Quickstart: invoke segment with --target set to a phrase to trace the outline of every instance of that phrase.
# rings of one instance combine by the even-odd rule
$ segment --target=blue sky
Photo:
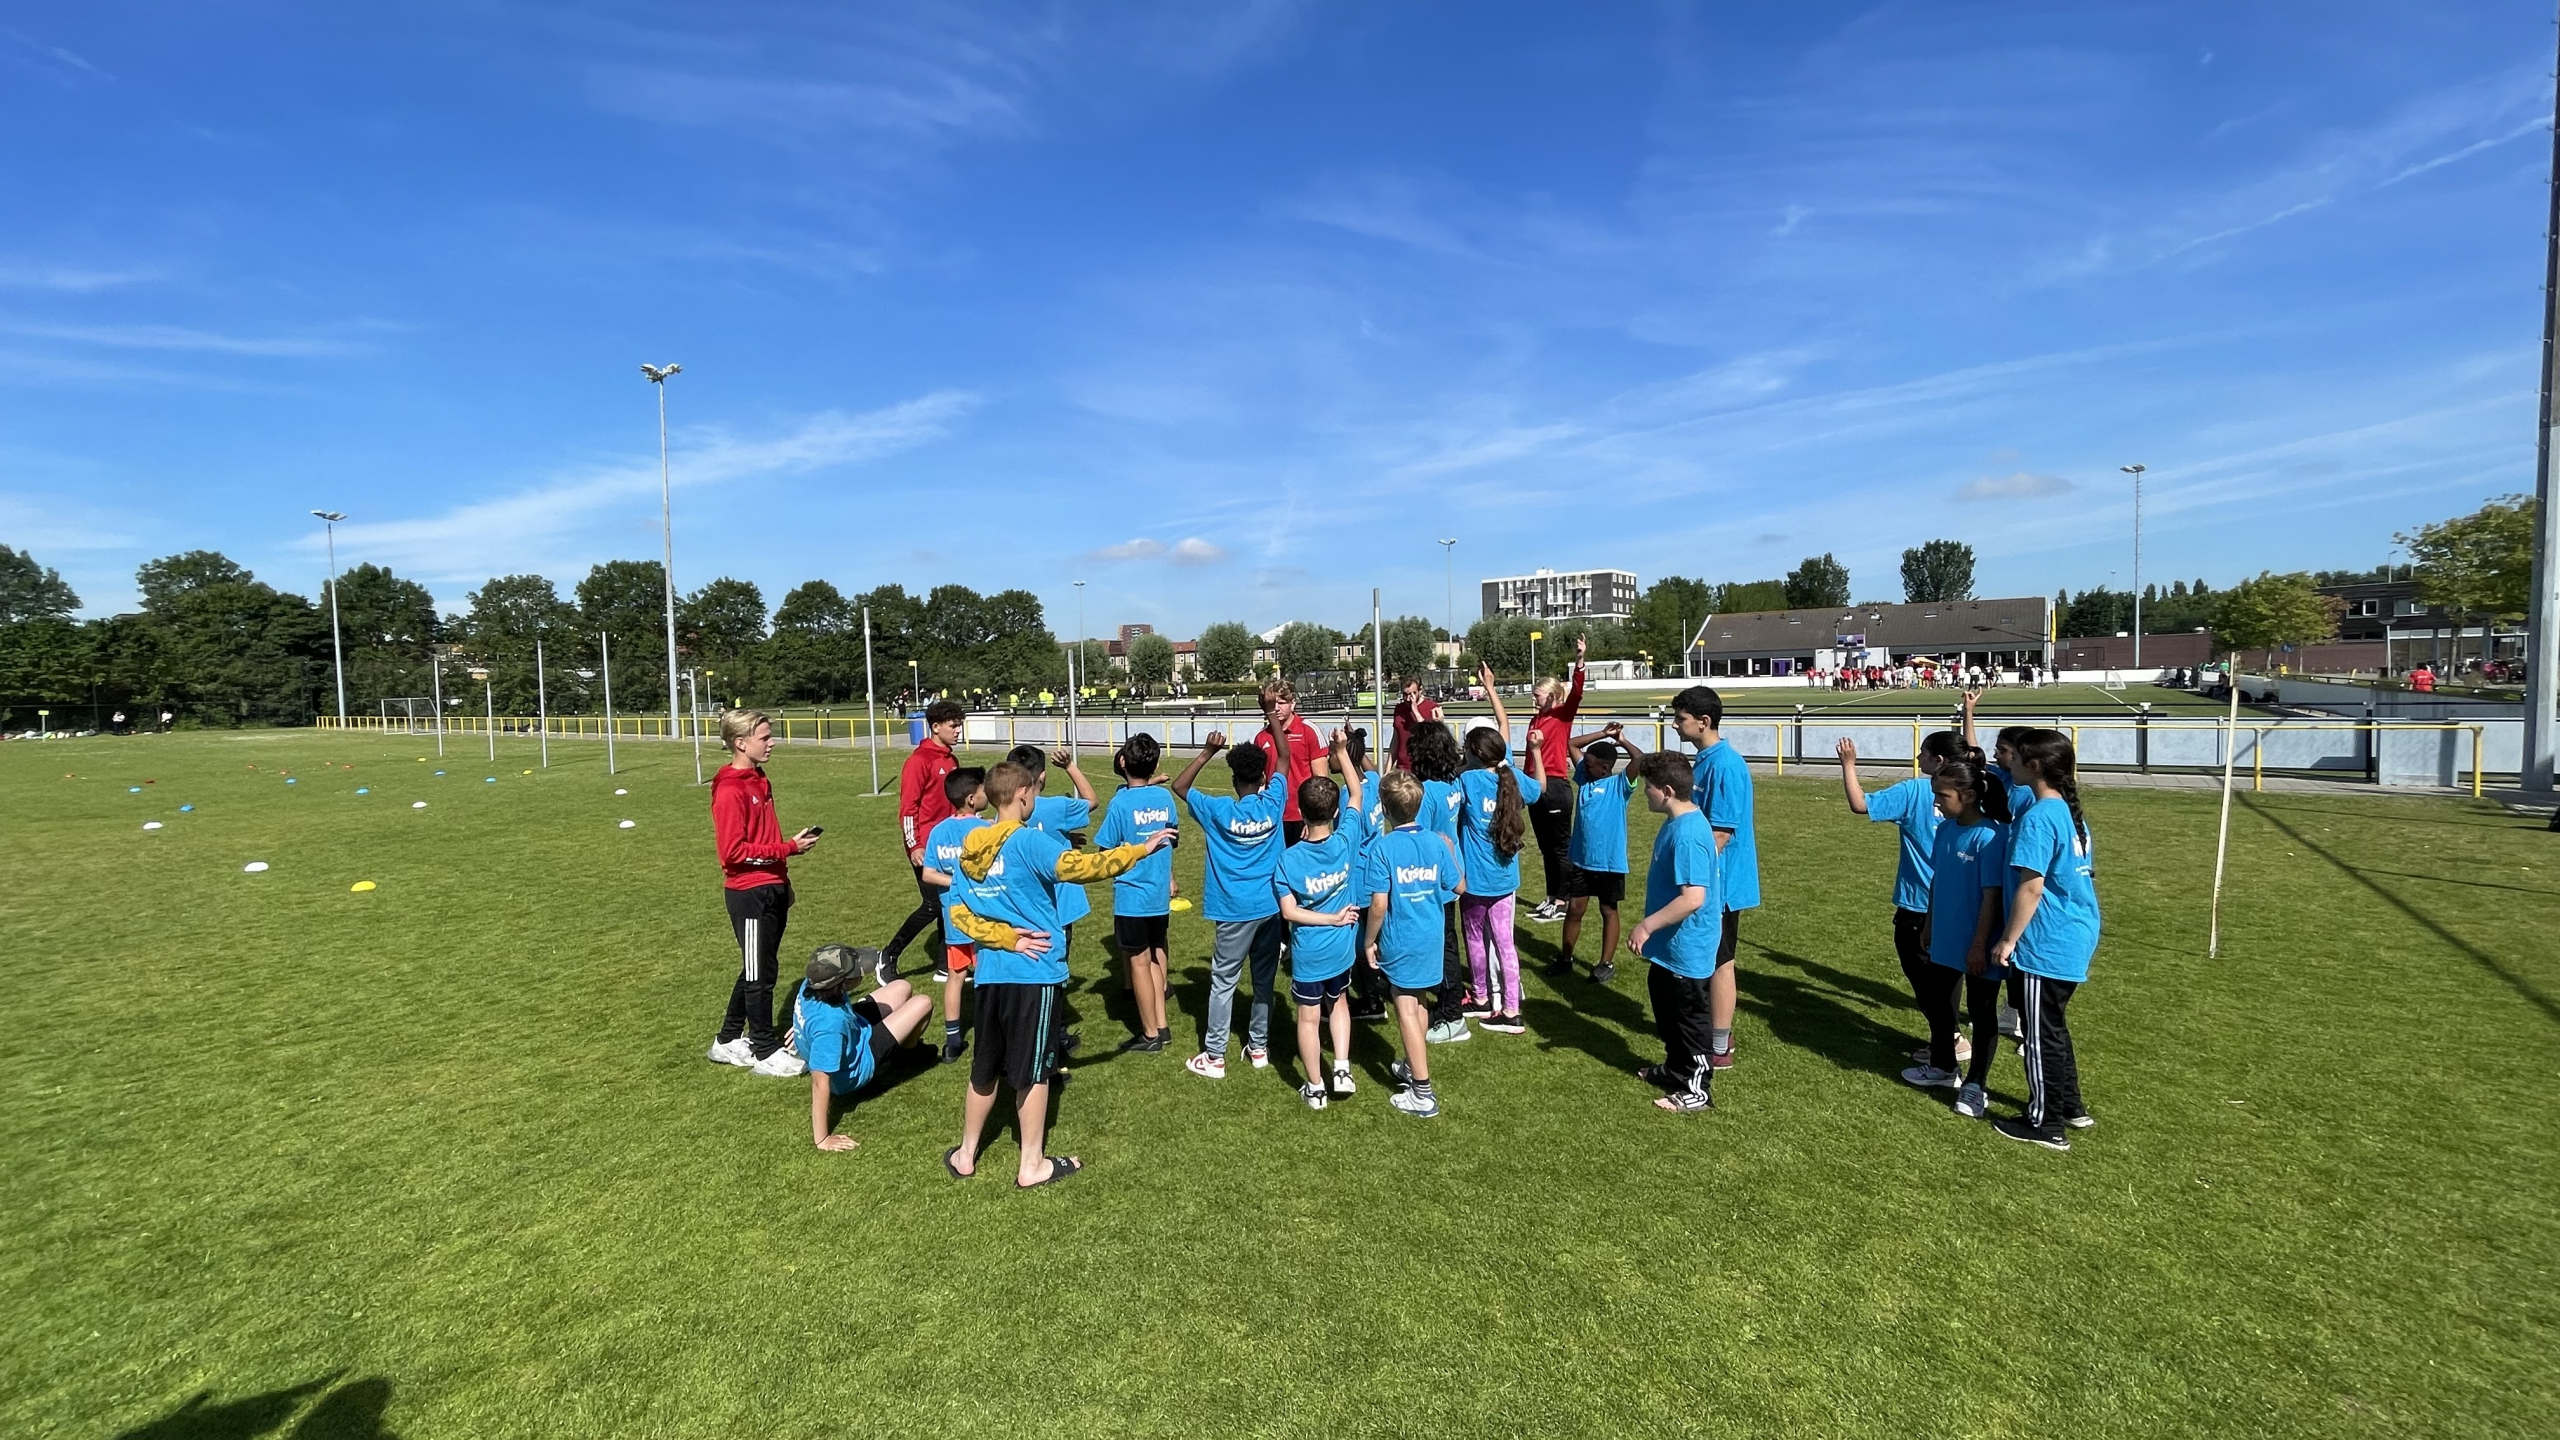
[[[654,410],[639,363],[671,360],[678,583],[751,578],[773,602],[800,579],[1033,588],[1064,632],[1085,579],[1088,625],[1362,620],[1373,584],[1394,612],[1443,613],[1442,536],[1455,536],[1462,625],[1475,576],[1601,565],[1722,580],[1777,576],[1808,552],[1836,551],[1861,597],[1898,598],[1899,550],[1941,534],[1973,543],[1986,594],[2130,580],[2130,497],[2117,465],[2148,463],[2147,579],[2384,562],[2393,532],[2531,485],[2553,29],[2547,5],[1387,5],[107,4],[0,14],[0,537],[63,569],[96,614],[131,607],[134,565],[180,548],[219,547],[280,586],[318,592],[317,507],[350,511],[339,554],[424,579],[449,608],[489,575],[538,570],[568,586],[596,560],[658,552]]]

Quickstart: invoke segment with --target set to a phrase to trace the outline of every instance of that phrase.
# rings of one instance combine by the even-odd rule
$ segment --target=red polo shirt
[[[1297,794],[1299,785],[1312,775],[1315,761],[1326,752],[1322,742],[1313,728],[1301,717],[1293,716],[1287,726],[1290,754],[1286,765],[1287,787],[1283,821],[1294,822],[1301,820]],[[1254,743],[1277,765],[1271,734],[1267,726],[1256,733]]]
[[[954,813],[944,791],[944,780],[958,767],[956,755],[930,732],[903,763],[900,780],[900,815],[903,847],[912,858],[937,824]]]
[[[773,806],[770,780],[760,768],[746,769],[724,764],[712,778],[711,808],[715,827],[715,841],[726,889],[745,889],[788,883],[787,860],[796,850],[783,835]]]
[[[1569,693],[1563,702],[1554,709],[1534,717],[1529,725],[1530,744],[1538,745],[1548,779],[1570,779],[1572,763],[1568,741],[1583,693],[1585,675],[1582,667],[1577,665],[1573,669]]]

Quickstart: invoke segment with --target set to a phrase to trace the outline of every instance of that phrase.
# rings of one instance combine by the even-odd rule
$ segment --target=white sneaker
[[[1429,1027],[1426,1033],[1427,1043],[1434,1044],[1461,1043],[1473,1037],[1464,1019],[1460,1018]]]
[[[1997,1028],[2002,1035],[2014,1041],[2022,1041],[2023,1037],[2021,1011],[2004,1003],[1999,1008],[1997,1014]]]
[[[1245,1052],[1251,1068],[1258,1070],[1270,1068],[1269,1049],[1249,1046]]]
[[[776,1050],[751,1066],[753,1073],[764,1076],[781,1077],[795,1077],[807,1073],[807,1066],[800,1056],[786,1048]]]
[[[1310,1110],[1321,1111],[1327,1107],[1327,1096],[1324,1087],[1313,1083],[1300,1086],[1300,1094]]]
[[[727,1042],[715,1042],[707,1051],[707,1058],[714,1063],[737,1066],[744,1068],[753,1066],[757,1063],[748,1041],[742,1036]]]
[[[1901,1077],[1905,1082],[1919,1088],[1958,1088],[1962,1083],[1961,1076],[1957,1072],[1939,1069],[1928,1064],[1908,1068],[1902,1072]]]
[[[1987,1097],[1983,1086],[1967,1083],[1961,1089],[1953,1107],[1955,1113],[1960,1116],[1979,1119],[1985,1115],[1987,1107]]]
[[[1193,1074],[1215,1080],[1222,1080],[1227,1072],[1224,1057],[1200,1052],[1186,1062],[1186,1068]]]
[[[1436,1118],[1440,1112],[1435,1098],[1425,1098],[1415,1089],[1404,1089],[1392,1096],[1390,1104],[1401,1113],[1417,1118]]]
[[[1337,1064],[1331,1072],[1330,1087],[1332,1094],[1338,1097],[1353,1095],[1357,1088],[1351,1068],[1345,1064]]]

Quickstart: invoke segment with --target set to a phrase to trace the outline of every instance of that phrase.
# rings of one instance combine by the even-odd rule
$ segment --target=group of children
[[[1190,1074],[1225,1079],[1238,991],[1250,981],[1243,1056],[1254,1070],[1271,1065],[1271,1011],[1283,958],[1289,967],[1303,1103],[1318,1111],[1357,1092],[1349,1055],[1353,1020],[1393,1012],[1398,1041],[1390,1106],[1417,1119],[1441,1114],[1429,1049],[1470,1038],[1469,1020],[1494,1033],[1525,1033],[1513,911],[1532,806],[1569,795],[1561,954],[1547,974],[1572,975],[1589,907],[1601,908],[1601,947],[1590,978],[1608,984],[1619,945],[1644,960],[1664,1062],[1641,1069],[1668,1112],[1711,1109],[1714,1074],[1733,1065],[1734,959],[1741,913],[1760,903],[1751,772],[1721,736],[1721,697],[1698,685],[1674,698],[1673,721],[1695,756],[1645,751],[1614,725],[1563,737],[1570,775],[1552,775],[1538,733],[1515,765],[1505,707],[1462,739],[1438,718],[1404,728],[1405,765],[1379,771],[1356,730],[1316,740],[1283,682],[1263,689],[1264,728],[1254,744],[1233,746],[1218,732],[1170,779],[1157,740],[1136,734],[1113,755],[1121,785],[1094,824],[1097,796],[1072,751],[1018,747],[992,769],[935,764],[943,818],[908,836],[921,892],[934,896],[944,1063],[972,1059],[960,1141],[944,1157],[954,1178],[971,1177],[1000,1088],[1012,1091],[1023,1145],[1014,1183],[1027,1189],[1077,1173],[1079,1158],[1044,1153],[1049,1099],[1076,1044],[1062,991],[1086,885],[1113,882],[1113,924],[1137,1021],[1125,1053],[1168,1050],[1167,925],[1177,899],[1171,849],[1192,828],[1204,846],[1201,914],[1214,928],[1207,1009]],[[1918,779],[1866,797],[1842,745],[1851,808],[1904,829],[1894,938],[1932,1039],[1905,1079],[1958,1089],[1958,1112],[1980,1116],[2003,983],[2021,1012],[2030,1097],[2020,1136],[2063,1150],[2067,1126],[2086,1124],[2063,1013],[2095,945],[2097,918],[2068,738],[2051,731],[2002,731],[1995,762],[1971,748],[1971,699],[1963,738],[1931,736]],[[713,1059],[811,1076],[813,1139],[830,1150],[853,1143],[830,1132],[832,1103],[870,1081],[883,1054],[918,1037],[936,1003],[862,952],[822,946],[792,1004],[797,1056],[767,1032],[738,1057],[739,1015],[752,1030],[758,978],[769,996],[778,911],[766,932],[741,926],[743,978]],[[1628,867],[1627,803],[1637,795],[1660,817],[1638,920],[1620,934]],[[767,786],[746,809],[773,858],[740,853],[737,864],[781,882],[781,857],[817,843],[814,831],[780,842]],[[723,725],[739,790],[762,785],[763,716],[738,711]],[[1200,777],[1223,752],[1232,794],[1211,794]],[[1969,1056],[1956,1030],[1959,989],[1977,1026]],[[975,988],[974,1046],[962,1021],[964,982]],[[1065,770],[1072,795],[1044,795],[1049,768]],[[864,1000],[848,998],[865,967],[883,982]],[[1540,722],[1560,707],[1540,693]]]
[[[1920,1089],[1954,1089],[1957,1115],[1984,1118],[1990,1068],[2004,1034],[2019,1048],[2029,1087],[2024,1115],[1992,1122],[2003,1135],[2056,1150],[2069,1150],[2068,1132],[2095,1124],[2082,1099],[2067,1015],[2068,1001],[2088,974],[2101,929],[2088,828],[2079,798],[2071,738],[2057,729],[2003,727],[1988,758],[1975,742],[1973,693],[1966,694],[1960,730],[1932,733],[1921,744],[1918,776],[1869,795],[1859,780],[1855,742],[1843,738],[1836,747],[1851,812],[1899,827],[1901,844],[1894,891],[1893,943],[1931,1037],[1901,1078]],[[1969,1042],[1958,1031],[1959,999],[1975,1030]]]

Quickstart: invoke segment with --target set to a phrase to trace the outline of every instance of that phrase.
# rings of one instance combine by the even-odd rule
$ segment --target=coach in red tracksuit
[[[783,1046],[774,1024],[773,999],[780,945],[793,898],[786,861],[813,848],[818,838],[807,830],[785,839],[773,806],[771,785],[762,767],[774,746],[769,719],[760,711],[732,708],[721,717],[721,739],[733,756],[713,777],[711,805],[727,906],[742,958],[724,1019],[708,1057],[714,1062],[753,1067],[767,1059]]]
[[[919,897],[918,907],[907,916],[883,952],[877,980],[882,984],[896,975],[899,956],[916,937],[930,930],[939,935],[942,890],[922,880],[922,851],[934,827],[953,813],[943,783],[958,764],[955,748],[961,739],[966,710],[959,702],[945,699],[933,702],[924,712],[928,734],[905,761],[900,778],[900,821],[902,846],[909,858]],[[940,953],[929,944],[928,953]]]

